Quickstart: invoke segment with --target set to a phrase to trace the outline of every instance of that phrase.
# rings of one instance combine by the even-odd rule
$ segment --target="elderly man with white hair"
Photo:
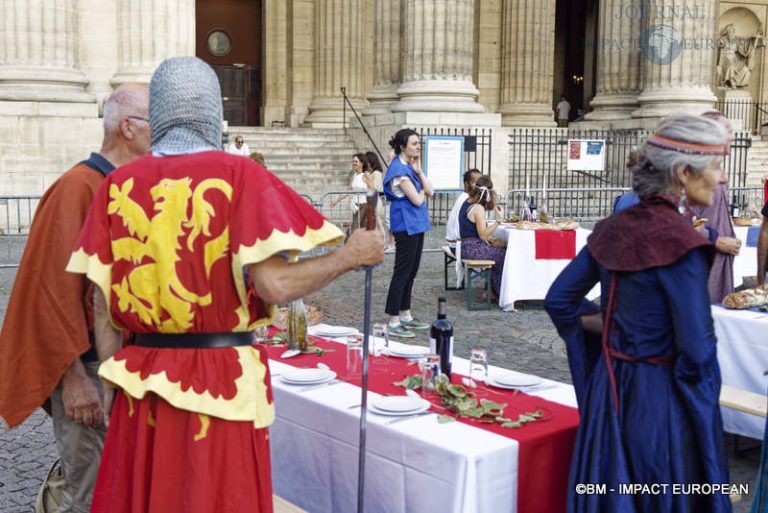
[[[65,272],[66,265],[97,189],[114,169],[145,154],[150,142],[147,87],[142,85],[122,85],[105,100],[103,121],[104,133],[101,149],[66,172],[48,188],[38,206],[10,298],[0,338],[0,414],[11,428],[20,424],[40,405],[49,404],[64,479],[59,512],[87,513],[89,509],[106,430],[102,387],[97,375],[98,361],[93,343],[94,333],[91,308],[93,291],[85,277]]]

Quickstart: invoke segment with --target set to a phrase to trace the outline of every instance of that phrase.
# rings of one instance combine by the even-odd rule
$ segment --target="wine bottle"
[[[732,213],[731,211],[732,218],[737,218],[740,216],[740,212],[738,204],[738,202],[736,194],[734,194],[732,199],[732,203],[731,205]]]
[[[440,355],[441,372],[450,378],[453,350],[453,327],[446,317],[447,310],[445,297],[438,297],[438,313],[437,318],[431,326],[430,333],[430,348],[432,353]]]
[[[537,222],[539,218],[535,201],[535,197],[531,197],[530,206],[531,216],[531,220],[535,222],[536,220]]]

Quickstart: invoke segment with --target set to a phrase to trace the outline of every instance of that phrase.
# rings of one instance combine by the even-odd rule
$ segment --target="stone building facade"
[[[555,128],[553,108],[562,94],[572,103],[571,117],[590,127],[651,127],[659,117],[678,110],[701,111],[712,108],[718,98],[764,102],[768,89],[762,27],[768,20],[768,0],[725,1],[699,0],[399,0],[0,0],[0,195],[40,194],[64,169],[98,147],[100,136],[99,105],[104,96],[122,82],[147,82],[155,66],[165,57],[195,54],[213,65],[222,81],[225,111],[229,125],[339,127],[351,113],[343,103],[341,87],[379,144],[395,129],[403,126],[492,128],[494,132],[494,176],[505,179],[507,136],[511,127]],[[367,145],[361,130],[352,130],[352,137],[361,147]]]

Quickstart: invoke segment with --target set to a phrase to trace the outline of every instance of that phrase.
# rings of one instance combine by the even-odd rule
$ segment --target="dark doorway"
[[[224,108],[224,118],[232,126],[256,126],[260,124],[259,114],[261,102],[261,39],[262,23],[261,0],[196,0],[196,55],[211,65],[218,76],[221,85]]]
[[[572,106],[571,119],[575,118],[587,111],[589,103],[595,94],[597,29],[598,25],[598,0],[556,0],[556,41],[553,104],[558,103],[560,95],[565,95]]]

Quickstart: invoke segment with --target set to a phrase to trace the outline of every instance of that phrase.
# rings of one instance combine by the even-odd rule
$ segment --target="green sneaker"
[[[415,338],[415,334],[412,332],[404,328],[402,323],[395,326],[389,326],[388,331],[389,335],[405,338]]]
[[[426,323],[420,322],[414,319],[408,320],[403,320],[401,319],[400,323],[403,327],[408,329],[423,330],[430,328],[430,325]]]

